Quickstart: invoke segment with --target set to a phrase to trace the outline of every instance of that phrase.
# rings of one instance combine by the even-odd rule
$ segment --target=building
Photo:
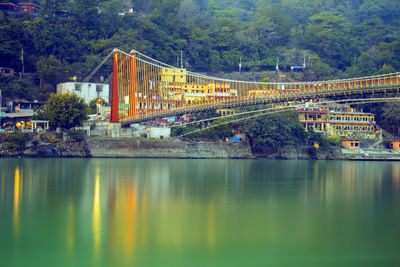
[[[0,121],[1,125],[0,126],[5,127],[5,125],[16,125],[19,121],[23,126],[28,125],[32,118],[35,114],[34,110],[44,106],[45,103],[37,101],[17,100],[11,101],[5,101],[2,103],[6,105],[1,108],[1,111],[7,111],[2,113],[0,117]]]
[[[72,82],[67,82],[63,83],[57,85],[57,94],[73,93],[84,99],[85,103],[90,103],[93,99],[101,98],[110,103],[109,96],[109,85],[107,84],[94,83]]]
[[[374,140],[382,140],[382,130],[377,127],[375,120],[375,115],[371,113],[359,112],[353,109],[349,108],[344,108],[340,110],[335,109],[330,111],[328,121],[329,123],[326,132],[328,136],[335,135],[340,136],[346,138],[369,139]]]
[[[398,140],[394,140],[396,141],[391,141],[390,144],[390,149],[398,151],[400,151],[400,141]]]
[[[20,2],[16,4],[12,2],[4,2],[0,3],[0,11],[10,13],[22,13],[26,12],[34,15],[39,13],[41,9],[41,6],[33,2]]]
[[[360,140],[348,139],[343,139],[342,142],[342,146],[347,149],[352,150],[361,148],[360,147],[360,142],[361,144]]]
[[[318,132],[325,133],[327,128],[328,118],[328,110],[326,109],[314,108],[307,107],[296,111],[298,112],[298,114],[299,120],[303,127],[306,131],[313,130],[314,132]]]
[[[146,130],[147,134],[147,138],[154,138],[161,139],[170,137],[171,133],[171,128],[167,127],[148,127]]]
[[[130,15],[134,15],[135,13],[133,9],[134,8],[124,8],[123,7],[122,12],[121,12],[117,14],[121,16]]]
[[[305,130],[307,131],[311,130],[325,134],[327,136],[338,136],[347,139],[357,139],[382,140],[382,131],[375,123],[375,114],[356,111],[348,106],[335,106],[333,107],[307,107],[297,110],[300,122]]]
[[[41,8],[41,6],[32,2],[19,2],[18,4],[19,8],[19,12],[26,12],[30,14],[38,14],[40,12]]]
[[[15,73],[14,69],[12,68],[0,67],[0,76],[5,77],[14,77]]]
[[[0,5],[0,11],[4,12],[17,13],[18,13],[20,9],[18,5],[14,3],[10,2],[1,2]]]

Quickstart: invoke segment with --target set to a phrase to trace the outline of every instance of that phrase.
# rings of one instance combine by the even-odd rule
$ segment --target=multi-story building
[[[323,133],[328,136],[339,136],[346,139],[363,139],[382,140],[382,130],[377,127],[375,120],[375,115],[371,113],[360,112],[346,106],[335,106],[337,107],[323,108],[314,107],[312,108],[304,108],[297,111],[299,115],[299,119],[306,131],[311,130]]]
[[[335,135],[347,138],[372,139],[382,139],[382,130],[377,127],[375,119],[375,115],[371,113],[360,112],[348,107],[340,107],[332,109],[329,113],[327,132],[328,135]]]
[[[299,120],[303,127],[306,131],[312,130],[316,132],[320,132],[322,133],[326,132],[328,120],[328,113],[329,113],[327,109],[313,108],[302,108],[304,109],[297,110],[299,118]]]

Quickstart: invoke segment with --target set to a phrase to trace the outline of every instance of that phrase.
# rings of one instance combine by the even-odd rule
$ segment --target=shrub
[[[30,139],[30,138],[29,134],[19,133],[11,133],[6,135],[7,149],[11,151],[15,151],[22,150],[24,149],[26,144]]]
[[[67,132],[69,137],[71,141],[81,142],[81,141],[85,140],[86,135],[85,131],[72,129]]]

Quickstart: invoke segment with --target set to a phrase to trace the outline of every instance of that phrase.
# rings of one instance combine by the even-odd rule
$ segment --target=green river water
[[[400,266],[400,162],[301,161],[164,159],[4,159],[0,160],[0,266]]]

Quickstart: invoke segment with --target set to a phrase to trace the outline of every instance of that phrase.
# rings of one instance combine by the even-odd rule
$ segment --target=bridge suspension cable
[[[261,116],[268,115],[280,112],[290,111],[296,108],[305,108],[305,103],[301,104],[297,104],[289,106],[277,107],[272,107],[268,108],[242,112],[227,115],[223,116],[209,118],[186,123],[179,125],[173,125],[169,128],[184,127],[189,125],[196,124],[203,122],[229,118],[250,114],[255,113],[260,113],[252,116],[244,117],[234,120],[228,120],[214,125],[210,125],[179,136],[180,137],[191,134],[206,130],[210,128],[217,127],[223,125],[230,124],[236,122]],[[385,102],[400,102],[400,97],[391,97],[389,98],[375,98],[353,99],[347,99],[316,102],[309,107],[317,107],[323,105],[343,103],[348,103],[356,105],[363,104]]]
[[[125,124],[134,122],[183,114],[210,109],[227,108],[266,103],[277,103],[297,99],[315,98],[339,94],[354,94],[362,92],[373,92],[381,90],[398,90],[400,85],[400,72],[384,75],[380,75],[350,79],[308,82],[279,83],[265,82],[248,82],[229,79],[223,79],[191,72],[183,68],[178,68],[161,62],[134,50],[129,53],[114,49],[113,54],[112,94],[111,103],[111,122],[121,122]]]
[[[83,81],[84,82],[89,82],[92,78],[97,72],[108,60],[113,54],[113,52],[110,53],[103,59],[101,63],[97,65],[94,69]]]

